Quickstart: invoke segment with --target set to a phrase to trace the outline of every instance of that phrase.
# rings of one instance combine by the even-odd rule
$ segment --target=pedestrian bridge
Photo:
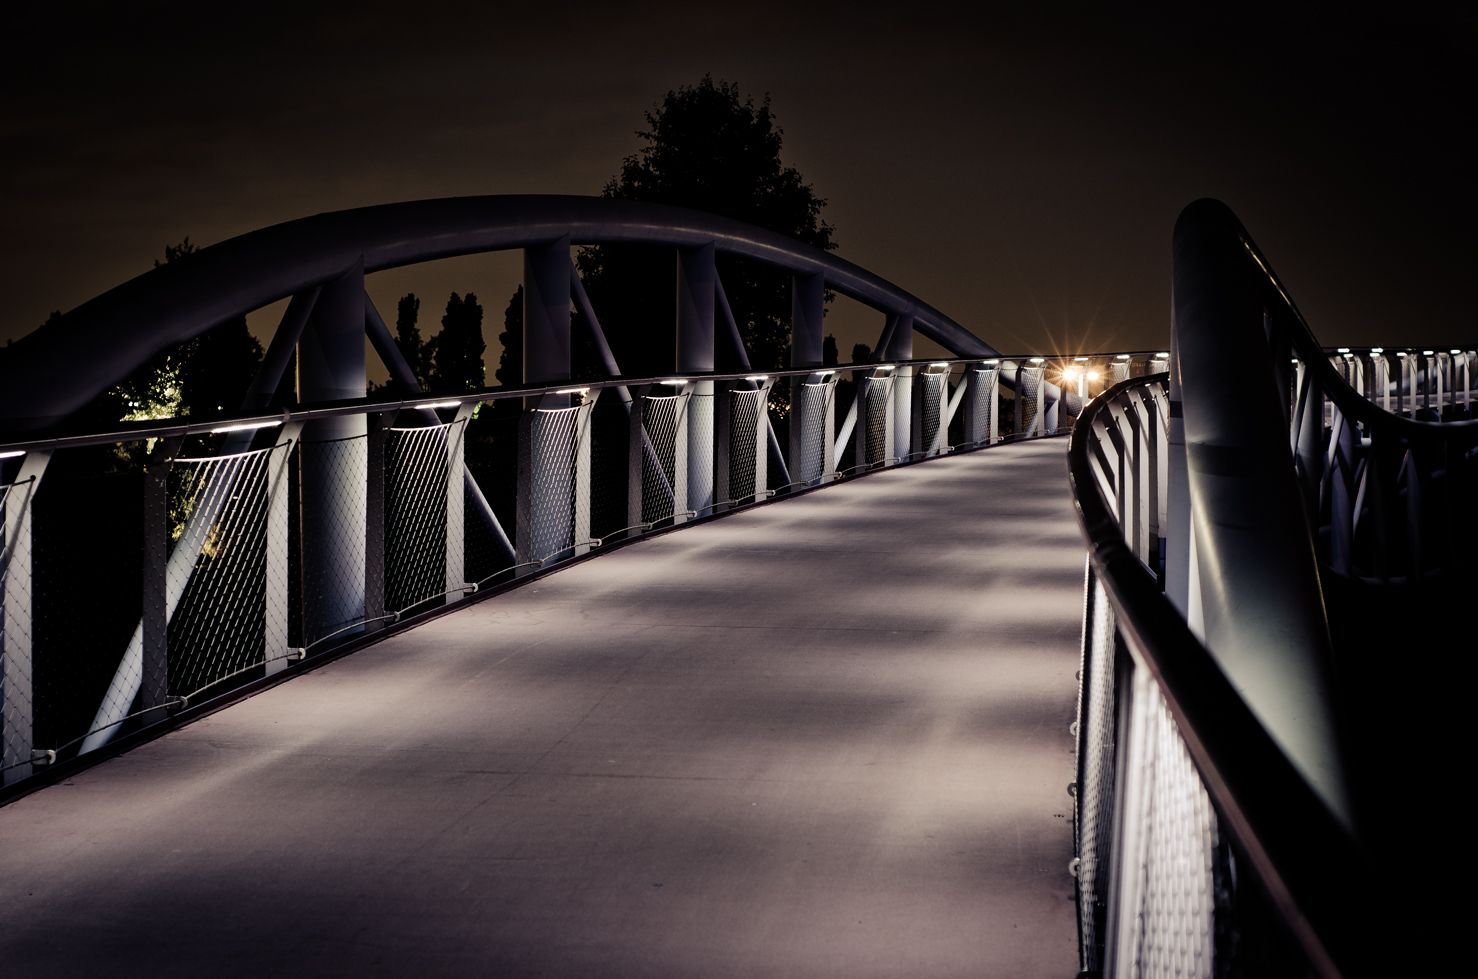
[[[1073,975],[1077,960],[1070,795],[1084,549],[1072,512],[1062,440],[995,448],[886,472],[632,544],[445,615],[247,699],[0,810],[7,971],[13,974],[314,975],[888,976]]]
[[[1176,227],[1173,351],[1005,357],[924,302],[852,264],[737,222],[650,204],[571,198],[476,198],[326,214],[226,241],[104,294],[9,348],[0,362],[4,806],[0,810],[0,961],[18,974],[1000,975],[1173,976],[1376,974],[1426,918],[1381,897],[1416,892],[1458,908],[1410,799],[1440,783],[1460,697],[1388,667],[1413,622],[1472,638],[1456,607],[1472,589],[1478,473],[1472,350],[1322,349],[1246,230],[1216,201],[1191,204]],[[363,287],[366,272],[499,247],[524,250],[524,387],[424,393]],[[261,305],[292,297],[240,413],[87,426],[78,410],[152,356]],[[569,255],[577,244],[637,244],[676,251],[676,371],[667,377],[624,377]],[[792,278],[792,368],[756,371],[724,293],[718,254],[775,267]],[[831,289],[884,314],[874,363],[823,364],[822,314]],[[392,391],[366,396],[365,337],[391,373]],[[598,356],[595,377],[572,377],[572,324]],[[935,363],[911,357],[915,330],[955,352]]]

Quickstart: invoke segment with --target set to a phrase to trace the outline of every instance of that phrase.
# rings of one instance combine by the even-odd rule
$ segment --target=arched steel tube
[[[337,279],[360,259],[367,273],[453,256],[547,244],[568,234],[572,244],[627,243],[683,248],[713,244],[717,251],[758,261],[799,276],[823,275],[827,287],[889,314],[911,317],[917,330],[963,357],[992,357],[996,351],[954,321],[907,292],[849,262],[779,234],[716,215],[651,203],[577,196],[507,195],[404,202],[321,214],[254,231],[200,250],[185,260],[157,268],[89,301],[13,344],[0,367],[0,425],[16,430],[53,426],[165,348],[189,340],[237,316]]]

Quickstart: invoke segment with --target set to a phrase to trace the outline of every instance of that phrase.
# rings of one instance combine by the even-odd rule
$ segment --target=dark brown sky
[[[1168,333],[1170,232],[1178,210],[1197,196],[1221,197],[1242,216],[1326,343],[1441,343],[1475,339],[1472,305],[1472,20],[1444,8],[1351,6],[1336,16],[1241,4],[1218,11],[1055,3],[984,6],[890,3],[587,4],[355,3],[258,3],[41,4],[7,9],[0,69],[0,338],[13,337],[142,271],[181,237],[203,244],[311,213],[390,201],[456,195],[534,192],[596,194],[637,142],[643,112],[666,91],[710,72],[759,97],[769,92],[786,139],[784,155],[828,202],[842,255],[917,293],[1002,350],[1159,347]],[[520,271],[517,255],[467,258],[374,276],[370,288],[383,312],[408,288],[426,296],[422,325],[438,317],[448,290],[476,291],[487,309],[490,340]],[[829,319],[843,344],[874,339],[881,317],[841,301]],[[271,332],[272,311],[253,318],[253,329]]]

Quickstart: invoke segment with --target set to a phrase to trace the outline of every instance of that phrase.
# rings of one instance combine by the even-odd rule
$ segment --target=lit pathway
[[[250,976],[833,977],[1072,976],[1076,970],[1068,787],[1084,555],[1067,488],[1063,439],[988,450],[877,475],[630,546],[389,639],[0,809],[0,970],[7,976]]]

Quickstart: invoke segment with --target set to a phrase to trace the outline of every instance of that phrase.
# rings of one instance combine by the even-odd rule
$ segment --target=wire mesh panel
[[[917,377],[915,390],[916,404],[914,422],[916,429],[914,441],[915,450],[929,456],[935,454],[943,447],[937,441],[948,395],[948,373],[924,372]]]
[[[286,455],[286,446],[232,457],[174,460],[169,472],[168,501],[172,554],[166,570],[165,615],[168,622],[168,693],[185,697],[232,675],[265,662],[269,478],[274,458]],[[274,616],[285,615],[285,606],[277,607]]]
[[[685,392],[680,394],[649,396],[643,399],[644,426],[650,449],[644,456],[642,476],[642,522],[653,525],[688,515],[687,498],[688,454],[687,423],[688,396]]]
[[[1113,825],[1115,757],[1115,618],[1106,593],[1089,566],[1085,591],[1085,612],[1077,728],[1077,790],[1075,794],[1076,863],[1081,969],[1094,973],[1103,969],[1109,896]]]
[[[751,502],[764,492],[767,480],[763,472],[766,462],[766,436],[763,428],[764,420],[761,414],[767,393],[763,388],[754,391],[734,390],[729,392],[731,403],[731,441],[730,464],[727,492],[728,499],[736,503]]]
[[[833,436],[834,430],[834,409],[833,398],[837,375],[833,374],[820,382],[804,382],[796,385],[792,390],[790,442],[790,475],[793,483],[808,485],[816,484],[831,474],[835,468]]]
[[[459,435],[466,423],[390,429],[385,442],[385,612],[404,613],[427,601],[443,599],[447,587],[448,491],[454,426]]]
[[[1128,379],[1131,375],[1131,360],[1128,356],[1122,355],[1110,362],[1108,366],[1108,376],[1107,386],[1112,386]]]
[[[140,622],[141,601],[143,473],[134,462],[124,463],[119,455],[92,449],[58,451],[35,495],[32,549],[35,744],[59,750],[87,734],[117,672],[121,655]],[[87,615],[77,615],[78,588],[86,582],[105,582],[107,586],[87,589]]]
[[[1043,434],[1042,404],[1044,369],[1039,365],[1021,365],[1017,371],[1017,382],[1015,402],[1015,434],[1024,437],[1038,436]]]
[[[526,412],[520,424],[517,536],[517,555],[520,565],[536,565],[545,561],[567,557],[592,543],[589,533],[589,477],[590,449],[589,432],[592,404],[588,403],[579,406],[536,409]]]
[[[894,418],[893,376],[889,374],[862,379],[865,393],[866,424],[858,427],[857,436],[862,452],[857,464],[870,466],[885,465],[898,461],[892,454]]]
[[[1133,673],[1120,818],[1123,829],[1120,879],[1117,884],[1111,975],[1125,979],[1212,979],[1214,966],[1215,932],[1217,824],[1209,799],[1150,671],[1137,667]]]
[[[964,444],[971,447],[993,442],[999,437],[997,417],[998,405],[999,370],[996,364],[982,366],[974,365],[968,366],[962,382],[968,386],[961,410],[963,417],[963,436]]]
[[[30,505],[37,479],[33,476],[21,482],[0,486],[0,562],[0,653],[0,727],[0,766],[3,770],[3,783],[8,784],[30,774],[31,753],[34,742],[33,644],[32,609],[32,526]]]

